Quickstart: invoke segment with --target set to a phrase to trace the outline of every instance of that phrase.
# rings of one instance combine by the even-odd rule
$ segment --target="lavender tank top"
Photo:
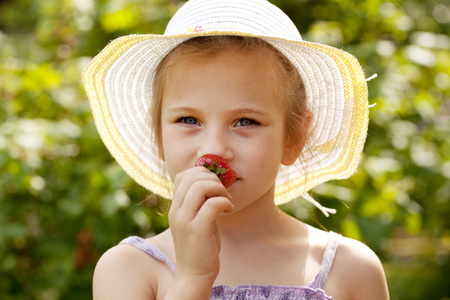
[[[334,259],[341,235],[330,231],[328,241],[319,271],[312,283],[303,287],[297,287],[265,285],[240,285],[232,287],[222,285],[214,286],[211,293],[210,300],[257,300],[261,299],[284,300],[334,300],[331,296],[325,294],[324,289],[326,280]],[[131,245],[141,250],[159,260],[166,263],[173,273],[175,273],[176,266],[161,250],[146,240],[136,236],[131,236],[121,241],[119,244],[126,244]]]

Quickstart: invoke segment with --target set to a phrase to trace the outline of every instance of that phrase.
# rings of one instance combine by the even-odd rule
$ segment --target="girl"
[[[170,229],[149,239],[129,237],[105,253],[98,262],[94,276],[93,299],[388,299],[387,285],[381,263],[372,251],[359,242],[313,228],[283,213],[277,205],[301,196],[310,199],[306,192],[318,184],[331,179],[346,178],[356,169],[367,131],[367,89],[361,67],[351,55],[335,48],[303,41],[294,25],[285,14],[265,0],[190,0],[178,11],[169,23],[164,35],[138,35],[119,38],[106,47],[91,63],[82,75],[100,135],[114,157],[136,181],[156,194],[173,200],[169,214]],[[236,175],[228,185],[197,161],[209,156],[224,169],[233,169]],[[326,213],[330,212],[311,200]]]

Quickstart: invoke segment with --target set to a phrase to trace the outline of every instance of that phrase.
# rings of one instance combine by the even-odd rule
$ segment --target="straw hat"
[[[83,82],[90,101],[96,125],[103,141],[113,156],[127,173],[139,184],[162,197],[171,198],[171,182],[164,170],[150,132],[149,110],[152,99],[152,84],[156,68],[162,59],[176,46],[193,37],[217,35],[233,35],[259,37],[272,45],[285,55],[298,70],[305,85],[307,98],[307,107],[314,115],[310,130],[310,136],[301,155],[291,167],[282,166],[276,181],[275,202],[281,204],[303,195],[317,185],[329,180],[346,178],[353,174],[357,167],[366,137],[368,124],[368,98],[365,77],[357,60],[347,52],[325,45],[303,41],[295,25],[281,10],[265,0],[192,0],[183,5],[169,22],[164,35],[128,35],[114,40],[95,57],[83,73]]]

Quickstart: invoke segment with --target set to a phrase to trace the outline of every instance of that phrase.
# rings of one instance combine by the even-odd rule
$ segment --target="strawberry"
[[[216,155],[210,154],[202,155],[196,163],[195,166],[203,166],[212,172],[216,174],[226,188],[230,187],[236,180],[237,176],[235,171],[231,167],[222,157]]]

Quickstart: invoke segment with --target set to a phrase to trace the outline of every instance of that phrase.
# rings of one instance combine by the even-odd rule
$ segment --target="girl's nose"
[[[227,133],[222,131],[220,132],[217,130],[212,130],[209,132],[205,132],[205,134],[198,149],[197,156],[200,157],[206,154],[212,154],[220,156],[226,160],[226,161],[230,161],[234,159],[234,153],[230,146],[230,139]]]

